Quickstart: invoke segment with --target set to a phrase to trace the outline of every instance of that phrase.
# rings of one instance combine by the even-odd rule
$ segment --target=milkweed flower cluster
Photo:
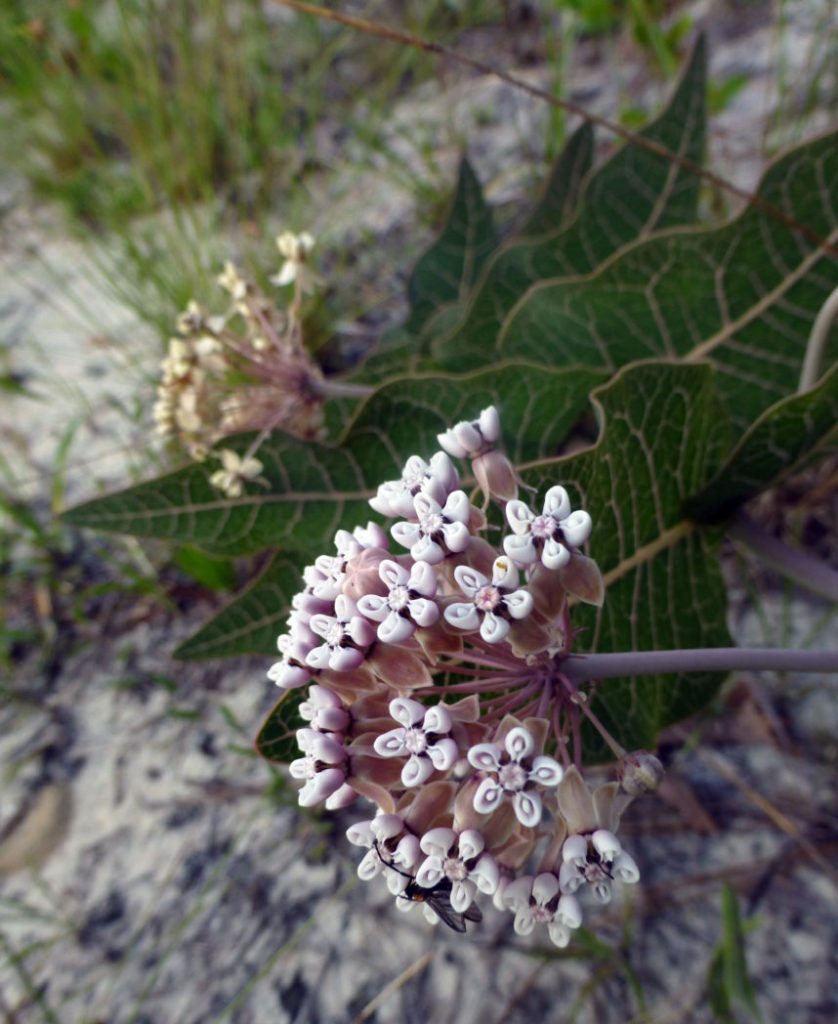
[[[314,241],[307,233],[297,236],[285,232],[276,241],[286,260],[273,282],[280,285],[295,283],[294,297],[287,309],[280,308],[251,281],[242,276],[234,264],[228,261],[216,281],[230,295],[226,311],[213,316],[192,300],[177,320],[177,336],[170,338],[153,414],[158,434],[178,439],[191,457],[202,462],[218,442],[232,433],[253,430],[263,433],[277,427],[304,438],[316,438],[322,431],[322,373],[302,344],[302,331],[298,311],[301,291],[311,291],[317,280],[306,261]],[[231,498],[242,496],[244,482],[258,480],[262,467],[252,451],[242,459],[232,450],[222,448],[214,454],[222,460],[222,467],[209,478],[212,484]]]
[[[422,902],[430,919],[440,917],[458,930],[479,916],[475,902],[481,895],[512,914],[515,932],[523,935],[544,924],[551,941],[563,947],[582,921],[584,899],[608,902],[614,882],[636,883],[639,870],[616,836],[621,813],[633,797],[616,781],[590,792],[579,771],[580,752],[571,746],[582,713],[591,714],[583,697],[561,671],[573,643],[568,598],[601,605],[605,588],[599,569],[581,550],[593,528],[589,513],[573,508],[568,491],[559,483],[549,488],[538,511],[518,498],[518,475],[498,447],[500,424],[494,407],[438,436],[441,449],[427,460],[415,454],[407,460],[400,478],[382,484],[369,504],[392,522],[387,533],[379,523],[336,533],[334,554],[322,554],[304,573],[305,588],[293,599],[287,630],[277,641],[281,655],[268,676],[287,692],[310,686],[298,709],[305,726],[296,732],[301,754],[289,767],[301,784],[300,805],[339,809],[362,797],[373,808],[347,832],[350,842],[366,850],[357,869],[362,880],[382,876],[403,910]],[[485,500],[483,510],[472,503],[452,458],[469,459]],[[496,547],[489,542],[485,509],[491,500],[499,504],[509,530]]]

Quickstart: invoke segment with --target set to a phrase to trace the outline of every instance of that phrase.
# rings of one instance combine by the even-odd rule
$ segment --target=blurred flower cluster
[[[212,475],[211,483],[230,497],[240,497],[245,481],[258,480],[263,465],[253,456],[265,434],[277,427],[303,438],[315,438],[322,432],[322,372],[303,346],[299,312],[302,293],[312,290],[317,281],[306,260],[314,241],[308,233],[297,236],[285,232],[276,241],[284,262],[272,283],[295,286],[288,308],[280,308],[228,261],[217,281],[230,296],[226,312],[212,316],[193,300],[177,320],[177,336],[170,339],[153,413],[158,433],[178,439],[192,459],[203,461],[218,442],[232,433],[251,430],[259,432],[250,452],[243,457],[224,447],[213,454],[222,459],[222,468]]]
[[[399,479],[383,483],[369,504],[392,522],[388,535],[377,523],[336,533],[334,554],[322,554],[304,572],[305,587],[293,600],[287,630],[277,641],[281,656],[268,675],[285,690],[310,686],[298,712],[306,725],[296,733],[301,755],[289,768],[301,784],[299,804],[336,809],[364,797],[375,809],[347,831],[350,842],[366,849],[357,871],[363,880],[382,876],[403,910],[422,903],[429,916],[464,932],[466,921],[480,918],[475,899],[480,893],[514,915],[514,931],[524,935],[543,923],[553,943],[563,947],[581,922],[584,898],[609,901],[613,882],[637,882],[638,869],[615,835],[621,814],[632,796],[616,781],[590,792],[580,773],[579,727],[582,715],[593,717],[584,696],[561,672],[573,642],[568,598],[601,605],[605,589],[598,566],[581,552],[593,528],[589,513],[572,507],[566,488],[556,483],[535,508],[518,498],[518,477],[499,447],[500,422],[492,406],[473,421],[460,423],[438,437],[441,449],[428,459],[411,455]],[[471,503],[452,458],[467,460],[484,496],[483,509]],[[486,539],[489,503],[495,503],[507,529],[498,548]]]

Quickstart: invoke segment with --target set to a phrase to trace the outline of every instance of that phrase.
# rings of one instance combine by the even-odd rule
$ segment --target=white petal
[[[565,841],[562,847],[562,858],[564,863],[570,863],[581,869],[587,862],[587,855],[588,851],[587,842],[582,835],[576,834],[568,837]]]
[[[460,603],[458,602],[450,605],[444,609],[444,618],[448,623],[457,628],[473,632],[477,630],[480,625],[480,618],[476,609],[473,604]]]
[[[561,865],[559,876],[559,880],[560,888],[563,894],[574,894],[584,884],[585,878],[581,871],[577,868],[575,864],[567,861]]]
[[[445,451],[452,456],[458,458],[465,458],[468,452],[458,439],[451,428],[444,433],[437,434],[438,442]]]
[[[423,628],[431,626],[437,622],[439,617],[439,609],[435,602],[427,598],[418,598],[409,601],[407,607],[409,615],[416,625]]]
[[[450,731],[452,724],[450,713],[444,705],[438,705],[427,709],[425,714],[422,728],[427,733],[444,734]]]
[[[448,497],[441,511],[448,520],[456,521],[462,524],[468,523],[470,516],[471,509],[468,497],[465,492],[461,490],[457,490],[452,492]]]
[[[454,426],[452,429],[458,443],[465,450],[468,455],[479,451],[483,446],[483,439],[473,424],[467,421],[462,421]]]
[[[532,791],[519,791],[514,794],[513,805],[516,816],[521,824],[530,828],[536,827],[541,822],[542,804],[540,796]]]
[[[559,881],[553,873],[549,872],[545,872],[537,876],[534,880],[532,888],[532,895],[537,904],[544,906],[559,892]]]
[[[570,562],[570,551],[559,541],[553,538],[549,538],[545,543],[542,553],[542,562],[547,569],[557,569],[562,567]]]
[[[519,572],[511,562],[510,558],[499,557],[494,561],[492,569],[492,577],[491,581],[493,586],[502,588],[506,590],[513,590],[519,586]]]
[[[413,564],[406,580],[398,582],[405,582],[410,590],[415,591],[425,597],[431,597],[436,593],[437,583],[436,575],[431,565],[425,562],[419,561]]]
[[[473,801],[473,807],[479,813],[488,814],[495,810],[501,802],[503,798],[503,790],[495,780],[491,778],[484,778],[475,793]]]
[[[512,758],[516,761],[520,761],[522,758],[530,756],[535,748],[534,740],[528,730],[522,727],[515,727],[508,732],[505,738],[504,744],[507,751]]]
[[[535,921],[534,916],[530,908],[528,907],[517,912],[514,921],[514,930],[516,934],[523,935],[527,935],[531,933],[533,929]]]
[[[484,771],[498,771],[500,766],[501,749],[496,745],[488,742],[476,744],[469,749],[467,753],[467,758],[469,762],[474,768]]]
[[[480,629],[480,635],[482,639],[488,643],[495,643],[500,642],[508,635],[510,628],[509,622],[491,612],[487,612],[484,616]]]
[[[392,700],[389,705],[389,712],[392,718],[405,728],[416,726],[423,721],[426,710],[423,704],[411,699],[399,697]]]
[[[602,860],[609,864],[621,852],[622,848],[620,843],[616,836],[610,831],[603,829],[598,829],[593,834],[591,838],[592,845],[599,855]]]
[[[503,891],[502,898],[503,905],[508,908],[514,910],[521,908],[528,908],[532,889],[533,876],[522,876],[507,884]]]
[[[398,728],[379,735],[375,740],[373,746],[376,753],[382,757],[386,757],[401,756],[407,752],[404,741],[405,739],[405,730],[402,728]]]
[[[391,591],[396,586],[407,584],[410,573],[397,563],[389,559],[383,559],[379,566],[379,577]]]
[[[535,562],[538,557],[536,549],[532,539],[529,535],[525,535],[517,536],[513,534],[505,537],[503,541],[503,547],[506,555],[519,565],[529,565]]]
[[[564,487],[560,486],[554,486],[549,489],[545,496],[543,508],[544,515],[550,515],[559,520],[565,519],[571,513],[571,503],[568,493]]]
[[[520,589],[506,596],[504,600],[505,606],[510,616],[517,620],[523,619],[529,615],[533,608],[533,598],[530,592],[524,589]]]
[[[434,768],[430,758],[411,755],[401,771],[401,781],[404,786],[408,788],[420,785],[426,781],[433,772]]]
[[[534,514],[524,502],[517,499],[513,499],[507,503],[505,511],[510,526],[514,534],[519,535],[529,534],[530,525],[535,516]]]
[[[421,534],[418,524],[401,521],[394,524],[391,528],[391,534],[395,541],[406,548],[410,548],[419,541]]]
[[[464,913],[472,904],[477,891],[477,886],[473,880],[467,879],[454,881],[449,899],[452,908],[459,913]]]
[[[411,557],[418,561],[420,560],[425,561],[431,564],[437,564],[445,559],[445,552],[442,547],[429,537],[422,535],[410,548]]]
[[[569,930],[562,922],[555,920],[548,922],[547,926],[548,934],[553,944],[559,948],[563,948],[567,946],[571,937]]]
[[[612,873],[615,878],[627,884],[634,884],[639,880],[640,874],[636,863],[632,857],[623,850],[615,859],[612,866]]]
[[[352,647],[337,647],[332,650],[328,665],[331,670],[338,671],[348,671],[359,667],[364,659],[364,653],[356,648]]]
[[[460,488],[459,475],[447,452],[437,452],[430,459],[430,470],[433,478],[441,484],[446,495]]]
[[[316,669],[324,669],[328,668],[331,655],[331,649],[325,644],[310,651],[306,656],[306,664]]]
[[[440,740],[436,743],[428,747],[426,752],[432,763],[434,768],[438,771],[447,771],[451,769],[457,761],[459,753],[456,741],[447,737]]]
[[[497,441],[500,435],[500,423],[498,411],[495,406],[489,406],[480,413],[478,423],[480,431],[484,439],[489,442],[493,442]]]
[[[562,532],[566,542],[572,547],[579,548],[589,539],[592,529],[592,518],[585,510],[576,510],[561,523]]]
[[[461,522],[453,522],[444,524],[441,531],[446,544],[448,548],[451,552],[458,553],[464,551],[468,544],[470,537],[467,526]]]
[[[441,859],[447,857],[457,838],[455,830],[445,827],[436,827],[425,833],[420,841],[420,848],[427,854]]]
[[[556,786],[560,783],[563,776],[563,769],[553,758],[546,755],[539,755],[533,759],[532,767],[529,776],[529,780],[536,782],[545,787],[552,787]]]
[[[460,588],[467,597],[473,597],[480,588],[489,584],[489,579],[481,573],[468,566],[460,565],[454,569],[454,578]]]
[[[481,833],[474,829],[466,829],[460,834],[458,846],[460,857],[463,861],[470,860],[478,856],[485,848],[485,841]]]
[[[556,913],[556,919],[569,928],[574,929],[580,927],[582,920],[582,910],[579,902],[573,895],[562,895],[559,901]]]
[[[382,622],[390,613],[390,611],[387,599],[381,596],[368,594],[360,597],[358,601],[358,609],[362,614],[375,621]]]
[[[392,610],[378,628],[377,633],[378,639],[385,643],[394,644],[402,643],[414,634],[417,626],[407,618]]]
[[[416,883],[423,887],[430,888],[440,883],[443,878],[442,861],[442,857],[438,855],[432,855],[427,857],[420,867],[416,875]]]
[[[471,877],[476,883],[480,891],[488,895],[493,895],[497,889],[500,877],[497,863],[491,855],[487,853],[481,856],[471,873]]]

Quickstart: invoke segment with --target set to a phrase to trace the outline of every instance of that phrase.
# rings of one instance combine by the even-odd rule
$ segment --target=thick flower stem
[[[570,655],[562,662],[561,672],[570,681],[577,684],[592,679],[682,672],[751,670],[756,671],[838,672],[838,651],[817,651],[763,648],[709,648],[578,655]]]
[[[793,549],[768,533],[743,512],[739,512],[727,529],[730,537],[746,546],[758,556],[760,560],[808,590],[833,601],[838,601],[838,573],[827,565]]]

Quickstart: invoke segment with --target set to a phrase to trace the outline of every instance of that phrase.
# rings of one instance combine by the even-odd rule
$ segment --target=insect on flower
[[[407,884],[399,897],[408,901],[426,904],[448,927],[457,932],[466,933],[466,921],[478,922],[482,921],[482,912],[476,904],[472,904],[463,912],[456,911],[451,905],[450,899],[453,883],[447,878],[430,887],[420,886],[414,876],[399,868],[383,856],[377,841],[374,846],[382,863],[407,879]]]

